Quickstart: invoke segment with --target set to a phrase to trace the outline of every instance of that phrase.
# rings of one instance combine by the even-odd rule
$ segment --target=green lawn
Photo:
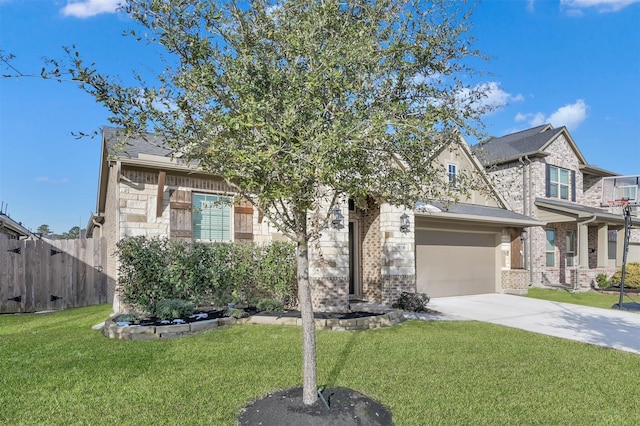
[[[67,425],[233,425],[239,409],[254,398],[275,390],[300,385],[300,328],[290,327],[243,325],[172,340],[142,341],[111,341],[90,327],[108,317],[111,308],[103,305],[54,313],[0,316],[0,424]],[[391,409],[397,425],[465,424],[482,425],[543,424],[637,424],[640,408],[637,399],[640,356],[478,322],[426,322],[408,321],[396,327],[362,332],[318,332],[319,384],[352,387],[381,401]]]
[[[604,294],[596,291],[580,292],[575,293],[562,289],[553,289],[529,288],[527,297],[560,302],[610,309],[612,305],[619,302],[619,294]],[[632,295],[631,297],[635,300],[640,301],[640,296]],[[625,296],[622,302],[626,303],[632,300]]]

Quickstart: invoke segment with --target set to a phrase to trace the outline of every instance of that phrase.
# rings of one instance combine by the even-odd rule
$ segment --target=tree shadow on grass
[[[361,333],[355,332],[351,332],[348,340],[339,354],[334,361],[334,364],[332,369],[329,373],[325,387],[329,388],[334,387],[336,382],[338,378],[341,374],[347,363],[347,359],[349,359],[353,350],[357,344]]]

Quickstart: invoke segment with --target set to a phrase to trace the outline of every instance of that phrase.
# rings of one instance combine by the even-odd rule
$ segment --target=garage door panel
[[[495,283],[496,239],[495,234],[479,234],[437,231],[419,231],[416,236],[417,290],[426,293],[432,297],[440,297],[470,294],[493,293],[496,287]]]

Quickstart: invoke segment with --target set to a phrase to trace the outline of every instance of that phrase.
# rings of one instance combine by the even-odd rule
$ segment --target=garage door
[[[482,233],[472,233],[418,230],[416,237],[417,291],[426,293],[431,297],[440,297],[487,293],[494,293],[496,289],[496,234]]]

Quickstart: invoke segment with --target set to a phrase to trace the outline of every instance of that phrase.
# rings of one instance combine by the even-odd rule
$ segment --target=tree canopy
[[[327,213],[339,195],[346,194],[361,206],[369,196],[397,205],[411,206],[418,200],[451,197],[452,187],[446,184],[441,165],[434,163],[437,153],[462,132],[475,133],[481,126],[483,88],[468,83],[476,73],[469,61],[480,57],[467,30],[471,8],[459,1],[356,0],[201,1],[129,0],[123,9],[144,29],[130,32],[136,39],[164,47],[166,68],[159,71],[156,80],[146,82],[139,75],[138,82],[130,87],[88,65],[74,47],[67,48],[68,60],[52,63],[51,77],[67,72],[112,112],[111,122],[124,128],[126,133],[139,138],[149,131],[161,136],[186,159],[197,159],[204,170],[223,177],[238,193],[249,197],[273,224],[299,244],[298,268],[305,351],[305,403],[315,400],[315,371],[313,327],[308,277],[307,246],[327,224]]]

